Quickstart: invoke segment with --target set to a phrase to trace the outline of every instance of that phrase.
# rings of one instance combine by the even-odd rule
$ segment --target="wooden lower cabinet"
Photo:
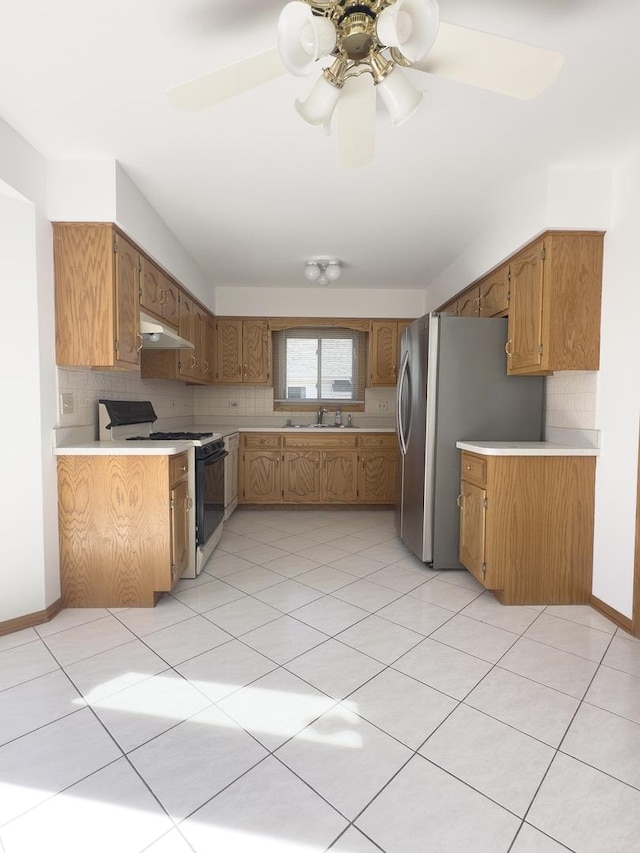
[[[253,503],[279,503],[282,499],[282,478],[281,455],[280,451],[258,450],[251,450],[243,453],[240,458],[241,462],[240,480],[242,484],[240,502]]]
[[[191,501],[188,492],[189,452],[173,456],[151,455],[71,455],[58,457],[59,530],[62,597],[65,607],[152,607],[163,592],[171,591],[189,562],[190,519]]]
[[[346,432],[338,434],[282,433],[246,433],[241,436],[241,452],[239,458],[239,502],[244,503],[271,504],[393,504],[395,500],[396,466],[395,434],[361,434]]]
[[[320,482],[321,468],[321,451],[290,451],[283,454],[283,481],[282,500],[286,502],[303,503],[315,503],[321,500]]]
[[[577,604],[590,602],[593,552],[595,456],[483,456],[463,451],[461,459],[460,524],[460,561],[486,588],[492,590],[501,603],[526,605]]]

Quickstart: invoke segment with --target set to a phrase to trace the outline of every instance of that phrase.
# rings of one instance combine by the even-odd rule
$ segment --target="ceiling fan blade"
[[[165,93],[170,102],[178,108],[191,111],[197,111],[217,104],[262,84],[286,72],[278,51],[275,47],[255,55],[169,89]]]
[[[376,112],[376,92],[370,74],[364,74],[346,80],[337,105],[337,127],[339,163],[342,168],[349,169],[359,168],[371,162],[374,156]]]
[[[433,47],[426,57],[411,66],[416,69],[424,71],[460,82],[526,100],[536,98],[555,80],[564,62],[564,56],[559,52],[534,46],[514,40],[447,23],[441,22],[438,35]]]

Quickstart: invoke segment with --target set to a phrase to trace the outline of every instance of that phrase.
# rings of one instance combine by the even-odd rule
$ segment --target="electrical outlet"
[[[60,413],[63,415],[68,415],[73,414],[74,410],[74,398],[72,392],[60,393]]]
[[[238,402],[236,401],[229,401],[229,407],[233,409],[238,408]]]
[[[378,411],[381,412],[387,412],[388,410],[388,402],[386,401],[378,401]]]

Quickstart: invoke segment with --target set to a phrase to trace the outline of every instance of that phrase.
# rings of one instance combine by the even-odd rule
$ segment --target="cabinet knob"
[[[512,342],[510,339],[506,342],[505,347],[505,352],[508,358],[512,358],[513,353],[512,352],[511,347],[512,349]]]
[[[469,464],[466,465],[466,470],[469,471],[473,470],[472,469],[472,466]]]
[[[458,495],[456,500],[458,508],[461,509],[463,508],[462,504],[464,496],[462,493]]]

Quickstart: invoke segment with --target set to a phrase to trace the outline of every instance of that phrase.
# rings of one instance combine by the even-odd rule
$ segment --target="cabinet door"
[[[183,292],[180,296],[179,329],[179,335],[183,338],[197,345],[196,340],[196,306],[192,299]],[[198,378],[198,367],[197,348],[195,349],[180,349],[180,375],[183,377],[194,378]]]
[[[321,497],[323,502],[352,503],[357,502],[357,453],[353,451],[329,451],[322,454]]]
[[[204,321],[202,363],[202,375],[204,380],[210,384],[215,380],[215,318],[211,315],[205,312]]]
[[[479,287],[475,287],[460,296],[457,303],[457,315],[464,317],[475,317],[479,316],[479,298],[480,294]]]
[[[176,283],[163,274],[162,279],[162,287],[163,291],[162,304],[162,317],[166,324],[178,330],[179,324],[179,300],[180,288]]]
[[[371,386],[380,385],[384,386],[395,385],[397,377],[397,353],[398,349],[397,334],[397,322],[374,321],[371,325],[369,348],[369,359],[370,363],[369,374],[369,382]]]
[[[242,379],[242,320],[217,319],[216,324],[216,366],[217,372],[216,381],[223,383],[240,383]]]
[[[361,502],[370,503],[393,504],[395,500],[396,472],[397,459],[395,451],[385,451],[361,452],[358,473],[358,495]]]
[[[270,380],[269,337],[269,331],[268,320],[244,320],[242,324],[242,381],[247,383],[260,384],[268,384]]]
[[[493,317],[498,316],[507,312],[509,308],[509,266],[505,265],[497,270],[480,283],[480,316],[485,317]]]
[[[139,300],[140,308],[145,312],[150,313],[158,317],[162,317],[162,311],[164,299],[164,277],[161,271],[145,257],[141,256],[140,261],[140,277]]]
[[[134,367],[139,365],[140,357],[139,314],[139,253],[123,236],[118,236],[115,268],[115,365],[123,367]]]
[[[185,480],[172,488],[170,501],[171,519],[171,589],[181,576],[187,567],[189,559],[189,530],[188,517],[189,507],[188,484]]]
[[[485,561],[486,505],[486,490],[472,483],[463,480],[459,499],[460,513],[460,545],[459,552],[460,562],[482,583],[486,586],[485,579],[486,570]]]
[[[542,256],[543,244],[541,240],[515,258],[510,264],[511,282],[511,297],[509,311],[507,352],[508,356],[507,373],[530,372],[541,367],[543,358],[542,343],[543,270],[543,261]]]
[[[270,451],[248,451],[243,454],[243,501],[251,503],[279,503],[282,499],[282,481],[280,461],[281,457],[280,452]]]
[[[302,452],[288,452],[283,455],[284,466],[283,475],[283,500],[289,502],[313,503],[320,501],[320,452],[316,451]]]

